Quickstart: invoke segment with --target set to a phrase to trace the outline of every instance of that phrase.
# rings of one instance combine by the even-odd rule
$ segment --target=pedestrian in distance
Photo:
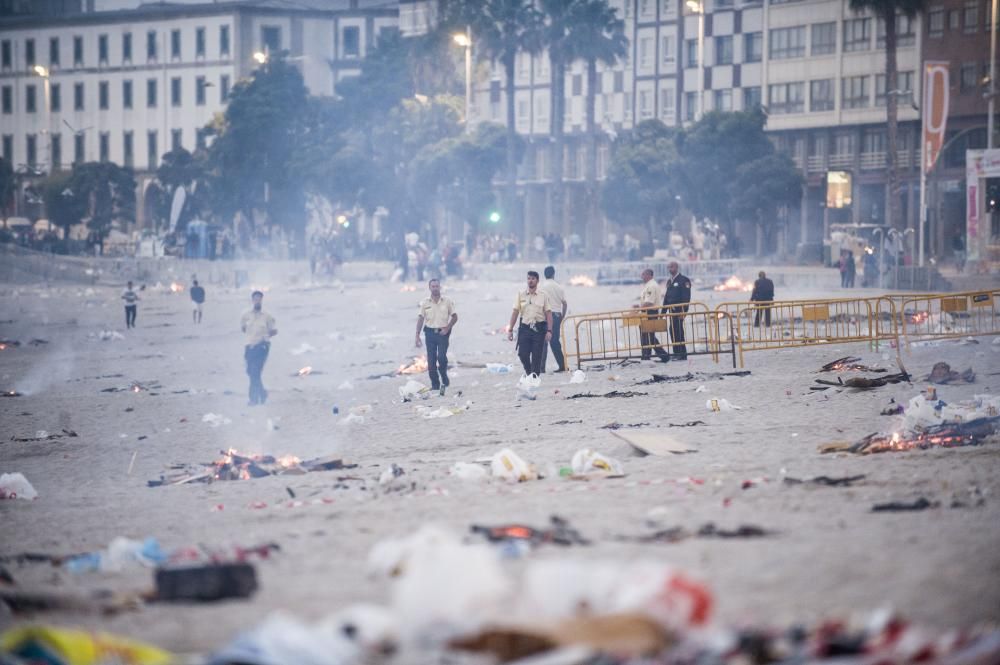
[[[133,282],[128,280],[127,285],[122,294],[121,297],[125,304],[125,309],[126,329],[136,327],[137,303],[140,299],[138,295],[133,288]]]
[[[555,279],[555,268],[550,265],[544,269],[545,280],[537,287],[547,296],[552,312],[552,318],[551,339],[548,345],[543,349],[542,365],[541,369],[544,374],[546,370],[546,363],[549,346],[557,363],[556,373],[566,371],[564,356],[560,341],[561,323],[568,309],[568,303],[563,288]]]
[[[428,281],[430,296],[422,300],[419,305],[415,339],[415,346],[419,348],[422,344],[420,335],[423,331],[426,345],[428,370],[432,388],[444,396],[447,388],[450,384],[447,372],[448,368],[447,354],[451,332],[458,319],[454,304],[451,299],[441,295],[440,279],[433,278]]]
[[[671,347],[671,357],[675,360],[685,360],[687,356],[684,328],[683,329],[684,318],[683,314],[688,312],[691,294],[691,280],[680,273],[678,263],[673,261],[668,264],[669,277],[667,281],[663,304],[667,309],[667,313],[677,315],[670,317]]]
[[[754,283],[750,298],[750,302],[755,303],[755,308],[754,327],[759,327],[760,324],[761,312],[764,312],[765,327],[770,327],[771,323],[771,308],[770,304],[774,299],[774,285],[772,280],[766,277],[765,271],[758,272],[758,278]],[[765,306],[758,303],[767,303]]]
[[[653,270],[647,268],[641,272],[643,287],[639,297],[639,303],[633,307],[642,309],[646,319],[651,321],[656,319],[660,313],[660,305],[662,301],[661,290],[659,284],[655,279]],[[640,332],[641,356],[642,360],[649,360],[654,352],[660,361],[665,362],[669,361],[669,356],[660,344],[654,332]]]
[[[200,324],[202,320],[202,311],[205,300],[205,291],[204,287],[200,286],[197,280],[193,280],[191,289],[190,290],[190,297],[193,304],[193,322],[196,324]]]
[[[252,301],[252,308],[243,314],[241,320],[241,329],[246,336],[245,353],[246,370],[250,381],[248,406],[261,405],[265,403],[268,394],[263,385],[261,376],[263,368],[268,356],[270,347],[270,338],[278,334],[274,317],[262,310],[263,292],[254,290],[251,297]]]
[[[545,344],[551,339],[552,313],[548,299],[544,292],[538,290],[539,274],[535,271],[527,271],[527,289],[518,292],[513,304],[513,308],[508,327],[508,340],[514,340],[514,326],[519,320],[517,346],[518,355],[523,367],[525,375],[540,375]]]

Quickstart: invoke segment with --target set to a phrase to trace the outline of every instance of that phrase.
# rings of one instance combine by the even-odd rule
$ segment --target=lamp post
[[[465,49],[465,131],[468,133],[471,129],[471,109],[472,87],[472,52],[471,27],[467,25],[465,33],[457,33],[453,35],[454,42]]]
[[[705,8],[702,0],[686,0],[686,5],[689,11],[698,15],[698,94],[697,112],[694,120],[700,120],[703,115],[704,101],[704,18]]]
[[[990,42],[990,54],[989,87],[987,139],[987,149],[993,149],[994,145],[994,123],[995,101],[997,92],[996,83],[996,62],[997,30],[998,14],[998,0],[992,0],[991,5]]]
[[[51,111],[50,88],[50,73],[48,69],[40,65],[33,66],[33,73],[43,79],[44,99],[46,117],[45,126],[45,133],[48,137],[47,153],[50,164],[50,171],[53,171],[55,165],[51,163],[51,151],[52,147],[51,128]]]

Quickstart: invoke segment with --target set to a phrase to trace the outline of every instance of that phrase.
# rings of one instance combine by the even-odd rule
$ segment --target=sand
[[[311,620],[358,600],[385,601],[387,588],[365,577],[365,557],[375,542],[435,521],[464,533],[472,523],[522,522],[542,526],[553,513],[564,517],[594,542],[591,547],[543,548],[531,556],[636,559],[667,561],[706,581],[717,597],[719,621],[784,625],[893,607],[919,622],[943,628],[1000,620],[1000,444],[865,456],[819,455],[817,446],[891,428],[892,418],[878,415],[891,399],[904,403],[926,386],[920,381],[865,392],[809,391],[820,365],[849,353],[894,370],[894,351],[858,345],[748,353],[749,377],[700,382],[635,386],[655,373],[732,370],[703,356],[667,365],[650,362],[589,372],[583,385],[568,385],[569,375],[546,375],[536,401],[517,400],[516,374],[498,375],[465,366],[453,370],[451,393],[422,404],[470,407],[451,419],[425,420],[398,396],[404,377],[369,379],[412,360],[416,305],[424,290],[404,291],[398,283],[349,283],[309,288],[273,283],[264,301],[279,327],[263,377],[271,396],[265,407],[248,407],[238,322],[249,293],[209,286],[203,325],[192,324],[188,293],[143,291],[136,330],[125,331],[118,287],[9,287],[0,294],[0,336],[25,343],[0,353],[0,390],[19,390],[25,396],[0,399],[0,472],[23,472],[40,494],[35,501],[0,501],[0,556],[28,551],[70,553],[103,549],[115,536],[156,537],[164,547],[280,544],[281,553],[257,565],[262,588],[252,600],[200,605],[151,605],[112,617],[80,612],[49,612],[33,617],[39,621],[99,628],[146,640],[176,652],[208,652],[280,607]],[[445,286],[460,314],[449,356],[457,363],[517,363],[512,343],[494,332],[506,324],[517,282],[462,281]],[[358,469],[234,482],[147,488],[171,463],[209,462],[230,446],[242,452],[300,456],[340,455]],[[482,459],[507,446],[543,468],[566,466],[576,450],[587,446],[623,461],[628,478],[587,483],[558,479],[519,484],[467,483],[447,475],[452,463]],[[976,384],[939,387],[942,399],[956,401],[1000,390],[1000,347],[985,336],[976,344],[945,343],[905,350],[905,367],[920,378],[940,359],[961,370],[972,365],[979,375]],[[150,570],[78,574],[44,565],[7,565],[22,587],[55,591],[132,590],[150,586]],[[762,539],[690,539],[674,544],[627,544],[616,537],[646,533],[650,517],[662,526],[759,525],[778,533]],[[639,457],[602,425],[646,423],[668,432],[699,452],[669,457]],[[566,287],[572,313],[614,309],[631,304],[638,287]],[[782,477],[857,475],[867,477],[852,487],[789,486]],[[873,504],[920,497],[939,502],[939,507],[914,513],[872,513]],[[392,462],[403,468],[416,490],[380,492],[376,478]],[[628,399],[565,399],[576,393],[633,390],[649,394]],[[10,439],[72,428],[80,436],[34,443]],[[704,403],[711,397],[726,398],[743,410],[710,414]],[[362,424],[341,424],[351,406],[372,405]],[[361,476],[369,489],[334,489],[342,475]],[[983,505],[951,509],[953,499],[967,500],[975,487],[985,499]],[[135,382],[162,386],[139,392],[101,392]],[[216,428],[201,419],[210,412],[232,420]],[[118,330],[124,340],[96,340],[101,330]],[[288,487],[306,504],[290,508]],[[696,298],[718,301],[716,293],[696,292]],[[698,419],[704,426],[665,428]],[[305,365],[316,370],[311,376],[294,376]],[[704,484],[674,483],[683,477],[704,480]],[[785,296],[821,293],[785,289]]]

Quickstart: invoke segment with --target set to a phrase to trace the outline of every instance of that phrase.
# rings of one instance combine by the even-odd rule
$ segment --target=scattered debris
[[[646,396],[649,394],[644,392],[622,391],[615,390],[610,392],[602,394],[586,393],[581,393],[566,397],[566,399],[591,398],[603,397],[604,398],[629,398],[642,396]]]
[[[903,405],[896,403],[894,398],[890,398],[890,406],[885,408],[880,411],[880,415],[886,416],[899,415],[904,413],[905,409]]]
[[[679,526],[661,529],[653,532],[636,536],[618,536],[618,540],[622,541],[644,543],[675,543],[691,538],[720,538],[727,539],[768,537],[776,534],[776,532],[754,525],[741,525],[733,529],[718,528],[714,523],[708,522],[694,531]]]
[[[457,462],[450,468],[450,474],[462,480],[479,481],[488,479],[490,475],[490,471],[483,465],[463,462]]]
[[[598,452],[588,449],[581,449],[576,452],[571,461],[571,468],[574,474],[579,475],[585,475],[593,473],[599,473],[619,477],[624,476],[624,469],[621,462],[613,458],[608,457]]]
[[[896,432],[889,434],[871,434],[856,443],[836,443],[826,444],[820,447],[820,453],[845,452],[857,454],[867,454],[939,447],[949,448],[983,444],[986,439],[1000,432],[1000,417],[988,417],[965,422],[947,422],[926,428],[922,431]]]
[[[790,485],[811,484],[829,486],[852,486],[854,483],[864,479],[867,475],[862,474],[858,475],[841,477],[831,477],[823,475],[810,478],[802,479],[791,477],[784,477],[784,483]]]
[[[21,472],[0,474],[0,500],[9,499],[13,499],[34,500],[39,494]]]
[[[849,378],[845,381],[839,377],[837,382],[828,381],[816,378],[815,382],[825,386],[829,386],[862,389],[870,389],[903,382],[910,382],[911,378],[909,374],[904,372],[893,374],[889,374],[879,377],[853,377]]]
[[[18,392],[14,390],[9,390],[7,391],[0,392],[0,396],[5,397],[19,397],[23,396],[22,393]]]
[[[357,464],[344,464],[341,458],[323,457],[302,461],[294,456],[286,456],[278,458],[268,455],[243,455],[232,449],[221,451],[223,457],[211,463],[202,464],[203,469],[191,470],[185,465],[179,465],[180,472],[147,482],[148,487],[186,484],[195,482],[208,483],[220,480],[243,480],[274,475],[299,475],[310,472],[352,468],[357,468]]]
[[[939,506],[939,502],[933,502],[923,497],[921,497],[911,503],[901,502],[892,502],[881,504],[877,504],[872,507],[871,512],[898,512],[921,511],[930,508],[934,508]]]
[[[624,424],[616,422],[613,422],[606,425],[600,427],[599,429],[603,429],[616,430],[624,428],[634,428],[645,427],[650,425],[650,423],[644,423]]]
[[[224,425],[231,424],[232,420],[224,415],[211,413],[205,413],[202,418],[202,422],[207,423],[214,428]]]
[[[613,431],[612,434],[628,443],[642,455],[649,455],[662,456],[674,454],[696,453],[697,450],[682,443],[668,434],[652,431],[645,431],[625,432]]]
[[[888,372],[886,368],[871,367],[864,365],[858,364],[860,357],[847,356],[830,362],[820,368],[819,372],[863,371],[868,372],[881,373]]]
[[[12,628],[0,636],[3,652],[13,658],[15,662],[33,662],[53,664],[92,665],[107,662],[106,658],[122,665],[165,665],[176,661],[174,656],[154,646],[102,632],[37,625],[27,625]],[[35,604],[41,609],[73,608],[96,609],[114,609],[114,604],[100,601],[94,598],[37,594]],[[20,594],[22,605],[26,604],[28,594]],[[11,600],[4,598],[5,603],[15,606]],[[139,603],[137,598],[134,604],[137,608]]]
[[[521,482],[538,479],[539,475],[534,466],[527,463],[523,459],[510,449],[503,449],[490,458],[491,476],[510,482]]]
[[[563,518],[553,515],[549,518],[551,526],[545,530],[517,524],[513,525],[491,526],[472,525],[470,529],[471,533],[484,536],[489,542],[498,543],[513,541],[527,541],[533,546],[544,544],[552,544],[564,546],[577,545],[589,545],[590,541],[585,538]]]
[[[246,561],[196,566],[158,568],[155,575],[155,601],[188,601],[207,602],[233,598],[248,598],[258,589],[255,567]]]
[[[399,478],[405,474],[404,469],[393,462],[392,464],[381,473],[378,481],[380,486],[386,486],[394,483]]]
[[[561,425],[574,424],[583,423],[583,419],[578,419],[574,420],[562,420],[551,423],[553,425]]]
[[[579,369],[573,371],[573,373],[570,379],[569,384],[578,384],[586,382],[587,376],[585,372]]]
[[[954,383],[975,383],[975,373],[971,367],[962,372],[953,371],[948,363],[944,362],[938,362],[934,364],[931,373],[924,379],[932,383],[942,385]]]
[[[727,377],[744,377],[752,375],[750,370],[740,370],[729,372],[689,372],[683,375],[671,376],[667,375],[653,374],[651,379],[638,382],[634,385],[647,385],[657,383],[673,383],[697,381],[710,380],[721,380]]]
[[[43,430],[39,430],[34,437],[22,437],[12,436],[10,440],[16,442],[36,442],[50,440],[55,440],[63,438],[73,438],[78,437],[78,434],[72,430],[63,429],[60,433],[49,433]]]
[[[726,412],[736,410],[742,410],[743,407],[737,406],[731,403],[727,399],[713,398],[706,401],[706,407],[709,411],[716,412]]]

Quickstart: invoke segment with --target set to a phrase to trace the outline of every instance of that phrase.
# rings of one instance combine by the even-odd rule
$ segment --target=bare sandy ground
[[[749,377],[706,382],[707,393],[694,392],[700,382],[635,386],[654,372],[728,371],[704,356],[668,366],[647,363],[588,372],[587,384],[567,386],[569,375],[547,375],[536,401],[517,400],[514,374],[496,375],[474,367],[453,370],[451,395],[425,404],[472,406],[453,418],[426,421],[397,395],[404,378],[368,379],[411,360],[416,304],[424,289],[401,291],[400,285],[366,283],[308,289],[274,283],[264,301],[279,327],[264,375],[271,398],[265,407],[248,408],[238,320],[249,293],[209,289],[204,324],[192,325],[187,294],[144,291],[136,330],[125,332],[119,289],[8,288],[0,294],[0,336],[26,343],[0,353],[0,390],[19,390],[25,396],[0,399],[0,472],[23,472],[39,492],[37,501],[0,501],[0,555],[29,551],[68,553],[103,549],[115,536],[156,537],[165,546],[279,543],[281,553],[257,565],[262,588],[252,600],[202,605],[154,605],[112,617],[66,612],[39,614],[36,619],[59,624],[93,626],[142,639],[179,652],[208,652],[278,607],[315,619],[356,600],[383,601],[387,590],[365,577],[364,559],[374,543],[434,521],[464,532],[473,523],[523,522],[543,526],[552,514],[564,516],[596,543],[588,547],[540,549],[537,557],[655,558],[687,570],[711,584],[722,621],[785,624],[891,607],[934,627],[965,626],[1000,616],[1000,444],[858,457],[819,455],[817,446],[832,441],[851,441],[891,427],[892,419],[878,415],[892,397],[902,404],[925,387],[921,381],[860,393],[808,390],[820,365],[849,353],[894,369],[894,355],[860,345],[748,353]],[[445,287],[461,313],[449,353],[454,363],[517,362],[511,342],[494,332],[506,323],[516,283],[456,282]],[[307,457],[336,454],[359,466],[356,470],[155,488],[145,486],[173,462],[208,462],[229,446],[241,451]],[[566,466],[575,451],[586,446],[623,460],[628,478],[591,483],[555,479],[517,485],[465,483],[447,474],[452,463],[487,457],[505,446],[540,465]],[[952,402],[1000,390],[1000,347],[981,337],[979,344],[948,343],[905,351],[906,368],[920,378],[940,359],[960,370],[972,365],[979,375],[975,385],[940,387],[940,397]],[[9,567],[22,587],[57,591],[142,588],[150,585],[150,570],[79,574],[38,564]],[[690,539],[674,544],[626,544],[615,537],[647,533],[650,514],[663,526],[755,524],[778,532],[774,537],[752,540]],[[649,422],[698,449],[693,455],[640,458],[601,425]],[[631,304],[637,287],[566,287],[572,312],[607,310]],[[375,480],[391,462],[403,467],[417,491],[383,493]],[[872,513],[873,503],[922,497],[941,503],[937,508],[911,513]],[[850,488],[785,485],[782,477],[867,475]],[[616,390],[648,392],[632,399],[565,399],[574,393]],[[40,442],[10,441],[66,428],[80,437]],[[363,424],[339,425],[352,405],[372,404]],[[709,397],[726,398],[743,410],[710,414],[704,404]],[[339,475],[364,476],[368,489],[335,489]],[[974,487],[986,498],[983,506],[950,508],[953,498],[967,501]],[[305,501],[328,497],[333,503],[288,508],[288,488]],[[140,392],[101,392],[135,381],[163,387]],[[221,414],[233,422],[214,428],[201,421],[205,413]],[[123,332],[125,340],[99,341],[94,335],[109,328]],[[686,476],[705,480],[701,486],[669,482]],[[668,425],[696,420],[707,425],[667,429]],[[293,376],[306,364],[318,372],[302,378]],[[32,337],[50,340],[45,346],[26,345]],[[831,295],[800,291],[781,295]]]

